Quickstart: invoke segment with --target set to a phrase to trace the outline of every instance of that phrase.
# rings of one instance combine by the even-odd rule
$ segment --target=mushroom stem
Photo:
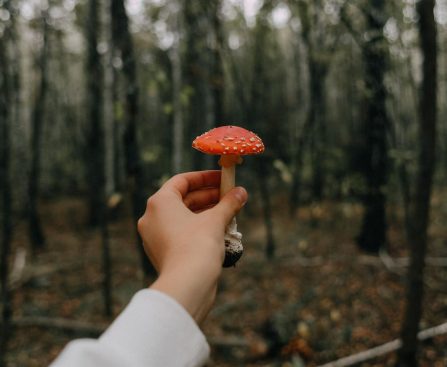
[[[235,166],[233,163],[233,165],[226,167],[227,166],[222,166],[221,175],[220,196],[221,198],[235,186]]]
[[[236,218],[234,217],[227,227],[225,234],[225,260],[223,264],[224,267],[233,266],[243,254],[243,247],[241,242],[242,236],[237,230]],[[243,161],[240,156],[234,155],[223,155],[219,161],[220,166],[222,167],[221,174],[220,197],[222,197],[235,186],[235,166]]]
[[[236,155],[222,155],[219,161],[220,166],[222,167],[221,174],[220,196],[221,198],[229,191],[235,186],[235,168],[236,164],[240,164],[242,161],[241,157]]]

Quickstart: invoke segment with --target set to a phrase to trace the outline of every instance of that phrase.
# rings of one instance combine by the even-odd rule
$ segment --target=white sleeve
[[[113,367],[123,366],[128,367],[183,367],[191,367],[204,365],[209,355],[210,349],[203,334],[195,322],[183,307],[173,299],[161,292],[149,289],[145,289],[136,293],[129,304],[99,339],[81,339],[70,342],[50,367],[100,367],[104,366]]]

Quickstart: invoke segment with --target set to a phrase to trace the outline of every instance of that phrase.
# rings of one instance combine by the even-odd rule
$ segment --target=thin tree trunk
[[[263,210],[264,224],[266,232],[266,240],[265,255],[268,260],[274,258],[276,246],[275,245],[273,229],[272,211],[270,199],[270,193],[268,187],[268,158],[258,157],[258,170],[259,187],[260,191],[262,208]]]
[[[100,225],[101,229],[102,251],[102,256],[103,278],[102,285],[104,308],[104,313],[107,317],[111,317],[113,313],[113,307],[112,292],[111,288],[112,284],[112,275],[110,247],[110,238],[108,226],[108,207],[106,201],[105,189],[104,187],[102,194],[103,199],[101,207],[101,214]]]
[[[126,101],[125,105],[126,117],[124,137],[125,160],[126,166],[126,173],[130,183],[130,188],[132,199],[133,215],[135,223],[144,212],[146,204],[146,197],[145,186],[140,149],[137,135],[137,131],[139,112],[139,88],[137,74],[137,68],[132,39],[129,28],[129,23],[123,0],[112,0],[111,6],[112,22],[112,31],[114,47],[120,51],[123,65],[123,71],[126,81],[125,89],[126,91]],[[155,270],[145,254],[141,239],[138,233],[136,233],[138,239],[137,248],[140,258],[142,269],[146,277],[150,277],[155,275]]]
[[[101,209],[103,197],[97,194],[102,192],[102,187],[104,184],[104,175],[101,156],[103,151],[104,141],[102,126],[103,115],[102,111],[103,101],[102,89],[103,83],[103,73],[100,55],[98,52],[98,36],[100,24],[99,19],[99,0],[89,0],[86,30],[87,52],[86,72],[87,76],[87,122],[88,126],[86,154],[85,159],[87,163],[87,167],[89,186],[89,223],[92,227],[100,225],[101,219]]]
[[[319,26],[318,12],[314,10],[321,7],[320,3],[313,4],[305,2],[300,2],[298,12],[302,25],[301,36],[307,49],[307,64],[309,76],[309,106],[302,134],[298,138],[295,160],[294,176],[290,195],[291,201],[290,211],[293,212],[297,208],[300,187],[302,163],[305,145],[305,141],[309,138],[309,146],[312,156],[312,196],[319,201],[323,198],[325,189],[325,159],[326,161],[325,152],[327,142],[326,133],[324,89],[324,85],[329,66],[329,62],[322,59],[319,53],[324,52],[328,52],[328,50],[318,50],[323,46],[317,43],[313,34],[317,32],[314,28]]]
[[[324,149],[326,149],[326,125],[324,113],[325,106],[324,99],[324,83],[327,72],[327,66],[315,59],[315,55],[309,55],[310,87],[310,108],[308,117],[309,121],[308,125],[312,132],[311,139],[311,144],[313,159],[312,166],[313,166],[312,189],[313,197],[317,200],[323,199],[325,184],[325,158]],[[312,47],[309,52],[313,53]]]
[[[297,118],[294,136],[292,141],[296,144],[292,153],[292,181],[289,198],[289,211],[290,215],[294,214],[300,203],[301,198],[302,178],[302,169],[304,161],[304,151],[305,145],[308,135],[308,128],[309,120],[307,117],[304,121],[303,126],[299,129],[298,109],[296,112]],[[297,101],[302,100],[302,92],[299,88],[301,81],[300,65],[301,61],[300,53],[299,52],[300,43],[298,40],[294,53],[294,59],[295,61],[294,66],[297,71],[297,77],[296,81],[297,87]]]
[[[86,31],[87,45],[87,63],[86,67],[87,77],[87,83],[88,143],[87,151],[91,154],[87,158],[90,184],[89,203],[90,225],[99,226],[101,234],[103,277],[102,287],[104,306],[104,312],[106,316],[111,316],[112,312],[111,281],[111,269],[108,226],[108,211],[106,202],[107,198],[106,185],[106,170],[105,165],[106,161],[105,130],[105,124],[111,121],[104,121],[104,97],[103,92],[104,80],[104,76],[101,59],[98,50],[98,41],[100,29],[100,0],[89,0],[88,4],[87,27]]]
[[[104,32],[108,47],[105,56],[103,97],[104,135],[105,159],[104,163],[105,177],[105,189],[106,199],[112,195],[116,191],[115,178],[115,138],[115,129],[114,108],[113,104],[114,100],[115,80],[115,76],[113,64],[115,47],[112,29],[112,5],[109,0],[104,2],[103,20],[105,32]]]
[[[223,48],[224,41],[225,43],[222,27],[220,16],[219,11],[220,13],[221,0],[209,1],[210,11],[210,15],[215,42],[212,50],[213,68],[212,67],[211,83],[214,105],[214,114],[215,124],[221,125],[225,123],[224,98],[224,88],[225,84],[224,75],[222,55]]]
[[[292,216],[298,207],[300,202],[301,196],[302,178],[301,173],[302,175],[303,160],[305,139],[307,135],[304,128],[297,140],[297,145],[295,148],[293,170],[293,175],[291,188],[290,193],[289,208],[289,212]]]
[[[111,285],[112,283],[112,266],[110,250],[109,217],[109,211],[108,200],[115,191],[114,156],[114,129],[113,106],[114,76],[113,68],[114,46],[112,31],[111,5],[109,1],[105,1],[103,5],[103,21],[105,25],[105,38],[107,39],[108,47],[105,59],[103,95],[103,112],[103,120],[101,125],[103,145],[100,153],[103,178],[102,181],[101,193],[102,199],[101,205],[100,222],[102,249],[102,258],[103,276],[102,287],[103,291],[104,313],[107,317],[111,317],[113,312],[113,305]]]
[[[172,48],[171,54],[172,70],[173,106],[173,137],[172,144],[173,142],[172,163],[172,170],[174,174],[181,172],[183,165],[183,145],[184,125],[180,95],[181,93],[182,77],[180,52],[179,47],[180,47],[178,38]],[[178,33],[179,31],[177,26],[176,33],[177,33],[176,37],[179,37]]]
[[[4,31],[3,35],[0,35],[0,142],[0,163],[1,213],[1,253],[0,264],[2,315],[1,314],[2,323],[0,331],[0,366],[6,366],[5,360],[10,330],[12,313],[8,274],[9,272],[8,260],[11,249],[12,223],[10,163],[11,158],[10,135],[10,109],[12,100],[11,95],[11,86],[9,74],[9,41],[8,39],[10,23]],[[9,1],[5,1],[3,5],[7,10],[10,5]]]
[[[422,314],[424,266],[427,249],[427,235],[429,223],[430,202],[435,166],[436,136],[437,86],[437,33],[434,12],[435,0],[421,0],[417,6],[420,18],[419,23],[419,29],[422,52],[424,59],[422,66],[423,76],[419,115],[419,135],[420,139],[419,170],[417,178],[414,204],[412,212],[412,234],[410,243],[411,255],[408,271],[408,277],[405,314],[401,332],[401,336],[403,344],[397,364],[400,367],[414,367],[418,365],[417,359],[418,343],[417,335]]]
[[[211,54],[207,43],[208,33],[212,31],[210,26],[209,17],[210,4],[205,5],[198,1],[182,0],[182,14],[181,18],[183,41],[180,50],[180,54],[182,66],[182,82],[188,92],[187,107],[184,111],[185,122],[184,143],[190,144],[188,140],[201,134],[207,126],[207,106],[206,101],[209,85],[208,79],[211,77],[211,69],[210,64]],[[193,154],[191,162],[193,170],[199,170],[203,169],[206,158],[203,154]]]
[[[387,171],[388,167],[386,135],[389,123],[386,108],[386,91],[384,82],[387,54],[385,45],[386,41],[383,35],[385,0],[373,0],[367,18],[370,32],[376,36],[364,44],[363,52],[365,67],[365,82],[367,91],[364,132],[365,140],[364,150],[365,158],[364,174],[366,182],[366,191],[363,196],[363,202],[365,210],[361,231],[357,240],[359,247],[363,250],[370,252],[377,252],[386,244],[386,199],[385,192],[387,181]]]
[[[404,220],[406,236],[408,241],[411,237],[411,229],[410,214],[411,198],[410,181],[407,166],[403,160],[398,160],[395,164],[395,168],[398,178],[402,197],[402,201],[404,213]],[[390,123],[390,140],[392,145],[394,149],[399,149],[399,145],[397,135],[398,133],[395,124]]]
[[[41,149],[43,126],[46,110],[46,97],[48,89],[48,64],[49,42],[49,27],[47,19],[48,15],[48,9],[42,12],[42,20],[43,43],[40,56],[38,62],[40,73],[40,82],[35,98],[32,116],[32,144],[31,148],[32,156],[28,186],[28,215],[29,233],[32,247],[34,251],[41,248],[45,245],[45,239],[40,220],[38,209],[39,188],[41,156]]]
[[[264,58],[263,51],[265,47],[268,29],[266,22],[266,14],[268,14],[270,4],[266,4],[261,10],[257,18],[257,26],[254,50],[254,54],[253,77],[251,87],[249,104],[246,108],[246,116],[248,127],[250,128],[261,125],[261,132],[267,132],[266,120],[260,109],[261,106],[267,103],[265,91],[265,84],[266,71],[264,65]],[[269,171],[267,167],[267,158],[258,158],[258,168],[257,173],[261,197],[261,201],[263,210],[264,224],[266,232],[266,241],[265,254],[267,258],[272,258],[275,254],[276,244],[275,244],[270,196],[270,192],[268,186],[268,177]],[[265,142],[268,147],[268,138]],[[267,139],[270,135],[272,134],[266,134]]]

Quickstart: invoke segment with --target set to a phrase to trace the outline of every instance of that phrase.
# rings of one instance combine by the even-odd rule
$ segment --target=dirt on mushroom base
[[[386,269],[377,257],[371,257],[358,253],[352,239],[356,231],[360,208],[352,203],[324,203],[301,208],[294,219],[282,214],[285,210],[277,210],[275,216],[278,245],[277,259],[267,262],[264,258],[264,231],[261,218],[249,213],[241,215],[240,224],[246,235],[246,253],[237,267],[224,273],[216,306],[203,328],[213,344],[212,366],[290,366],[293,353],[307,358],[305,366],[313,366],[390,341],[398,335],[400,325],[403,294],[403,277]],[[83,218],[85,210],[81,200],[70,199],[46,203],[42,208],[49,240],[49,250],[36,256],[33,267],[50,268],[61,263],[65,266],[31,279],[14,292],[14,317],[31,316],[60,317],[84,321],[97,326],[110,322],[102,316],[100,258],[100,244],[98,233],[85,230]],[[141,287],[138,258],[133,243],[133,225],[129,214],[128,219],[115,221],[111,225],[115,314],[125,305],[135,291]],[[46,366],[68,341],[80,335],[59,330],[29,327],[16,329],[9,347],[8,360],[10,366]],[[427,287],[423,328],[443,323],[447,318],[447,304],[444,268],[428,267]],[[441,207],[442,201],[435,198],[430,256],[447,256],[446,250],[447,232],[443,226],[446,214]],[[424,344],[420,366],[447,366],[445,351],[447,336],[441,336]],[[401,228],[396,224],[401,219],[391,216],[390,235],[392,256],[406,256],[406,251]],[[27,245],[25,226],[21,224],[16,230],[14,249]],[[395,357],[391,354],[361,365],[366,366],[392,366]],[[278,196],[275,207],[284,208],[285,202]]]

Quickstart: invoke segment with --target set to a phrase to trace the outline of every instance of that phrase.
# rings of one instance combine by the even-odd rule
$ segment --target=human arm
[[[123,312],[99,339],[84,339],[71,342],[52,365],[52,367],[91,366],[199,366],[204,363],[209,353],[209,348],[203,335],[197,325],[204,319],[215,299],[218,278],[220,274],[224,255],[224,244],[223,238],[226,225],[247,200],[247,195],[244,189],[239,188],[235,189],[218,202],[219,171],[206,171],[178,175],[169,180],[158,192],[149,199],[146,211],[137,226],[144,241],[145,250],[159,273],[159,277],[150,288],[137,293]]]

